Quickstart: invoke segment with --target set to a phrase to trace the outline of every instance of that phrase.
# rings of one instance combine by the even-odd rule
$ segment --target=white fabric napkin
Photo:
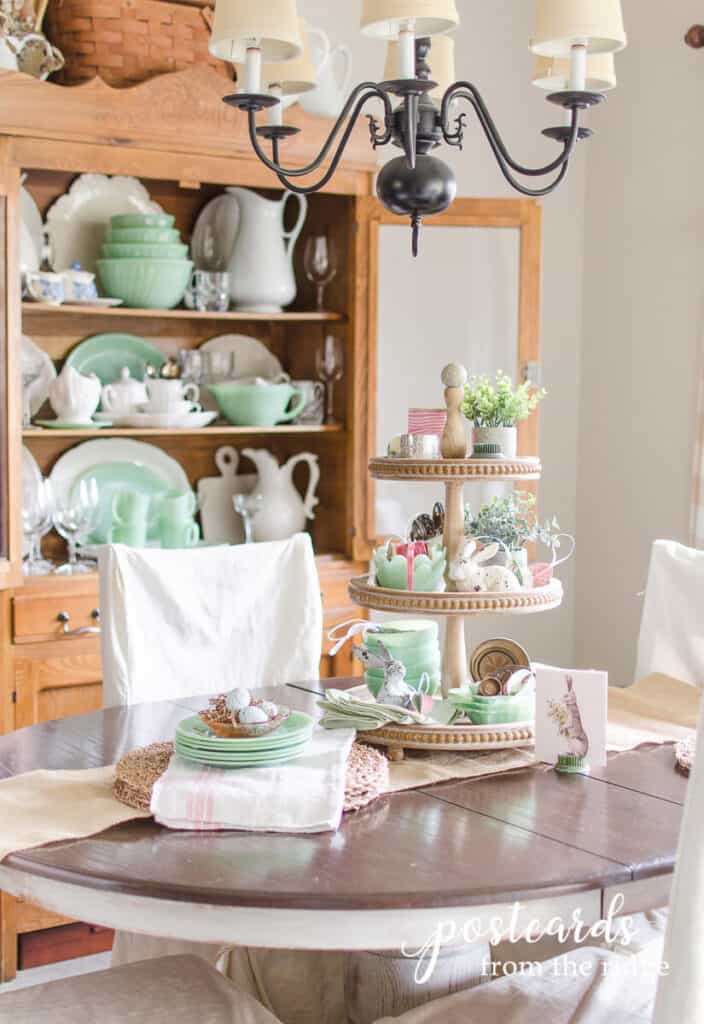
[[[343,809],[347,758],[355,735],[354,730],[325,731],[316,726],[311,743],[305,754],[297,759],[274,766],[229,770],[191,764],[177,755],[173,756],[166,771],[154,786],[150,809],[158,822],[172,829],[213,830],[221,829],[299,833],[312,833],[334,830],[340,825]]]

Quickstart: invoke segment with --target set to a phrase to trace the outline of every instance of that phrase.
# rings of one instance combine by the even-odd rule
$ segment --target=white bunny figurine
[[[496,555],[499,545],[494,543],[488,545],[478,552],[476,542],[469,539],[451,565],[449,575],[451,580],[457,584],[460,590],[474,592],[514,592],[522,589],[517,576],[509,569],[503,566],[493,565],[487,566],[482,564]]]
[[[359,645],[353,646],[353,653],[363,664],[367,668],[384,668],[384,681],[376,699],[378,703],[387,704],[404,708],[414,708],[414,701],[415,691],[405,681],[406,668],[402,663],[392,657],[385,645],[380,640],[378,651],[371,651],[368,647]]]

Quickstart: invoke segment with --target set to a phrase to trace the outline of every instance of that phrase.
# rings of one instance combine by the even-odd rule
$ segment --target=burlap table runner
[[[0,861],[12,852],[62,840],[82,838],[129,820],[151,816],[146,812],[127,807],[113,796],[114,766],[73,771],[35,771],[0,781]],[[698,689],[661,675],[652,675],[627,689],[609,689],[608,749],[622,751],[644,744],[673,742],[693,733],[696,726],[700,694]],[[389,765],[388,793],[425,786],[442,781],[476,778],[525,767],[535,763],[532,754],[522,749],[472,754],[422,753]]]

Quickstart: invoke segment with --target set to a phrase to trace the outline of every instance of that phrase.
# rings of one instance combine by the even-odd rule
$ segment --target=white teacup
[[[163,413],[167,413],[170,415],[183,416],[192,413],[198,413],[203,411],[200,403],[187,400],[180,400],[169,406],[168,409],[155,409],[151,404],[139,404],[137,412],[154,414]]]
[[[140,407],[143,412],[182,412],[184,404],[189,406],[185,411],[189,411],[193,404],[198,402],[200,394],[198,386],[192,382],[184,384],[180,379],[164,379],[159,378],[145,380],[145,387],[149,401]]]

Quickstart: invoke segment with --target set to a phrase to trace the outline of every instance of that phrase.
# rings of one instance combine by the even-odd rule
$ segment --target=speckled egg
[[[239,712],[238,717],[239,723],[247,725],[260,724],[265,724],[268,720],[268,715],[258,706],[249,706],[244,708]]]
[[[275,718],[279,712],[278,706],[273,702],[264,700],[260,702],[258,706],[263,710],[269,719]]]
[[[237,713],[249,706],[251,702],[251,694],[249,690],[245,688],[236,688],[229,692],[226,697],[226,706],[228,711],[232,713]]]

